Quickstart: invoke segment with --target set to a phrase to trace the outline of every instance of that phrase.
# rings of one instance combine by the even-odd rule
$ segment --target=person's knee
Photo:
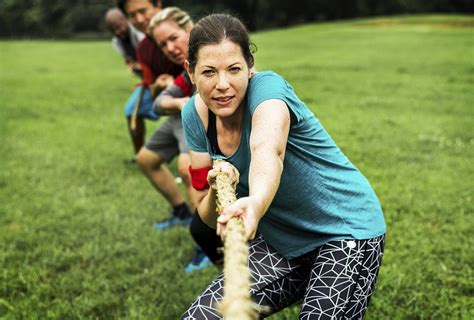
[[[159,156],[151,151],[144,147],[142,147],[138,153],[136,159],[136,161],[139,167],[144,171],[150,171],[158,169],[161,165],[162,161]]]
[[[183,182],[186,186],[190,186],[191,184],[191,178],[189,173],[188,168],[179,168],[178,171],[178,173]]]
[[[190,162],[186,156],[181,156],[178,160],[178,174],[186,186],[190,186],[191,184],[191,179],[189,171],[189,168]]]

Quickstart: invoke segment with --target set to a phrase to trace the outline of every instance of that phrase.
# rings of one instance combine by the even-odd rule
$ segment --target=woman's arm
[[[289,132],[290,124],[290,112],[285,102],[275,99],[271,99],[263,102],[256,110],[253,116],[252,123],[252,132],[250,137],[251,159],[249,174],[249,196],[257,201],[260,205],[259,210],[259,214],[263,216],[273,200],[279,186],[281,175],[283,171],[283,164]]]
[[[178,98],[170,96],[163,96],[161,100],[158,107],[159,113],[164,114],[171,114],[173,113],[180,112],[185,105],[189,99],[189,97],[180,97]]]
[[[225,225],[231,216],[242,216],[249,240],[254,238],[258,226],[258,222],[263,216],[273,200],[279,186],[281,175],[283,171],[283,166],[290,125],[290,112],[285,102],[275,99],[271,99],[263,102],[258,106],[252,117],[252,130],[250,138],[251,159],[249,171],[249,196],[238,199],[234,204],[226,208],[218,220],[217,230],[219,234],[225,233]]]
[[[176,78],[172,84],[167,87],[158,95],[153,104],[154,112],[158,114],[169,114],[173,113],[180,112],[186,103],[189,99],[189,97],[192,93],[192,86],[190,83],[188,88],[187,83],[182,74]]]
[[[205,223],[209,226],[215,229],[216,227],[217,214],[216,211],[216,193],[213,187],[213,181],[209,181],[209,177],[213,177],[211,169],[210,173],[207,173],[207,177],[209,186],[202,190],[197,190],[197,209],[200,216]],[[199,169],[208,168],[212,166],[212,160],[209,154],[205,153],[190,151],[191,165],[192,169]]]

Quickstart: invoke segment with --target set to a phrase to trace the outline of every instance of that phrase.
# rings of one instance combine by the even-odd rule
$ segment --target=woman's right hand
[[[217,221],[217,234],[224,240],[226,233],[226,225],[229,220],[235,217],[241,218],[245,229],[246,239],[251,240],[255,238],[259,222],[262,215],[258,212],[259,205],[257,201],[251,197],[244,197],[239,199],[234,203],[225,208],[218,218]]]

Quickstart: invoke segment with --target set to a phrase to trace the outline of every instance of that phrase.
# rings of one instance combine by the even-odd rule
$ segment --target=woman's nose
[[[227,78],[226,74],[220,74],[218,79],[218,83],[216,84],[216,88],[219,90],[224,90],[228,88],[229,86],[229,82]]]
[[[174,51],[175,47],[173,43],[174,42],[168,41],[166,44],[166,48],[168,52],[172,52]]]

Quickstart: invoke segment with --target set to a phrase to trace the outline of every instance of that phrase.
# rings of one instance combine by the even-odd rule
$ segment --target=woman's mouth
[[[184,60],[184,56],[181,54],[175,54],[174,57],[175,60],[180,61]]]
[[[225,106],[229,104],[232,100],[235,97],[233,96],[224,96],[220,97],[216,97],[212,99],[220,106]]]

